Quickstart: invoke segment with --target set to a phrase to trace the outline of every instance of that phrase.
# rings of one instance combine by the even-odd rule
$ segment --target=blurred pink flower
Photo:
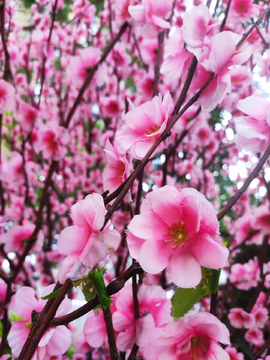
[[[6,110],[10,110],[11,111],[15,110],[16,103],[15,98],[15,90],[13,86],[8,83],[4,80],[0,79],[0,114],[4,114]]]
[[[26,224],[22,225],[16,225],[12,228],[6,233],[2,234],[0,237],[0,242],[5,244],[4,248],[7,253],[12,252],[18,252],[20,255],[24,250],[27,244],[29,239],[33,233],[35,228],[34,224],[30,222],[26,222]],[[32,248],[32,251],[40,251],[41,249],[44,238],[44,235],[42,231],[39,231],[37,239]]]
[[[232,326],[236,328],[240,328],[244,327],[244,328],[248,329],[252,328],[255,324],[255,321],[254,314],[247,313],[247,312],[240,308],[232,308],[229,313],[228,318],[229,319]]]
[[[190,188],[185,188],[179,192],[175,187],[169,186],[165,186],[148,194],[142,203],[141,208],[141,214],[134,216],[128,228],[129,232],[127,238],[127,240],[131,256],[138,260],[143,269],[151,274],[155,274],[161,271],[166,267],[171,267],[171,279],[177,286],[187,288],[194,287],[200,283],[202,275],[201,266],[213,269],[223,268],[226,264],[229,252],[226,247],[214,239],[218,232],[219,225],[213,205],[201,194],[197,190]],[[139,237],[139,241],[135,239]]]

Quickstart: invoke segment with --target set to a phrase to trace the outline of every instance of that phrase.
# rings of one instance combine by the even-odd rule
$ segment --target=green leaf
[[[103,131],[105,128],[105,124],[103,120],[102,119],[98,119],[95,123],[94,125],[94,129],[98,129]]]
[[[91,278],[86,278],[86,280],[82,282],[82,291],[84,295],[86,301],[88,302],[95,297],[97,293],[96,290],[94,282]]]
[[[171,314],[174,317],[178,318],[182,317],[192,308],[194,304],[200,301],[203,297],[211,292],[218,292],[218,282],[219,278],[220,270],[211,270],[206,268],[202,268],[202,279],[200,283],[194,288],[178,288],[175,294],[172,299],[172,303]]]
[[[65,354],[70,360],[72,360],[74,353],[74,349],[75,351],[76,346],[72,344]]]
[[[1,320],[0,322],[0,336],[2,339],[3,331],[3,325]]]
[[[19,321],[27,321],[27,319],[20,317],[17,316],[16,313],[11,310],[9,312],[10,319],[12,322]]]
[[[89,278],[91,278],[94,282],[99,301],[102,309],[106,309],[107,307],[111,305],[112,301],[109,295],[108,295],[103,276],[106,271],[104,268],[94,268],[89,274]]]
[[[41,299],[46,300],[56,298],[60,291],[62,287],[53,292],[43,297],[41,297]]]
[[[95,15],[98,16],[99,12],[104,10],[104,0],[90,0],[90,3],[95,5],[96,9],[96,11]]]

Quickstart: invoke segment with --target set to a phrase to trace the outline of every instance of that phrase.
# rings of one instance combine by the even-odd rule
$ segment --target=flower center
[[[174,249],[175,247],[176,249],[177,245],[183,246],[188,239],[188,233],[185,229],[185,225],[183,221],[180,222],[180,224],[178,220],[175,224],[169,226],[171,229],[172,230],[164,235],[170,235],[170,238],[165,240],[165,242],[170,242],[174,241],[175,243],[173,246]]]
[[[207,344],[205,341],[198,337],[193,337],[189,340],[191,341],[190,356],[195,360],[197,360],[198,357],[202,358],[204,354],[205,355],[207,351]]]
[[[151,125],[146,131],[144,135],[151,138],[151,135],[158,131],[160,128],[161,127],[156,124],[151,124]]]

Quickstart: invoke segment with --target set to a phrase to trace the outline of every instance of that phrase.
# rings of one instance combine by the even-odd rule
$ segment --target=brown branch
[[[47,329],[48,329],[50,321],[52,320],[59,306],[63,300],[70,287],[71,282],[68,278],[63,285],[58,295],[54,300],[47,313],[46,313],[45,309],[47,310],[46,304],[42,312],[38,314],[36,319],[33,323],[33,326],[29,335],[17,360],[31,360],[34,354],[39,342]],[[45,312],[45,317],[44,315]]]
[[[228,212],[243,194],[247,189],[252,181],[257,177],[264,164],[267,160],[270,154],[270,145],[269,145],[259,162],[252,172],[246,180],[243,185],[232,197],[224,207],[217,215],[218,220],[220,221]]]
[[[70,111],[67,116],[65,124],[66,129],[67,128],[74,114],[82,99],[83,95],[85,91],[88,87],[94,76],[98,68],[106,59],[108,55],[111,51],[115,45],[121,38],[124,32],[125,32],[129,25],[126,21],[122,26],[120,30],[101,57],[97,64],[95,65],[89,73],[81,89],[80,90],[78,95]]]
[[[112,316],[110,308],[110,306],[109,306],[105,309],[103,309],[103,314],[107,332],[109,345],[110,353],[111,360],[118,360],[118,354],[117,350],[115,337],[113,325],[112,320]]]
[[[66,325],[71,322],[79,318],[87,313],[98,305],[99,305],[99,301],[97,297],[94,298],[80,308],[74,311],[69,314],[59,317],[55,318],[50,322],[50,326]],[[110,283],[107,287],[107,291],[110,296],[120,291],[124,286],[125,282],[131,278],[135,274],[141,273],[143,271],[137,262],[129,267],[120,277]]]
[[[161,58],[162,54],[162,50],[164,38],[164,31],[162,31],[158,36],[158,50],[157,63],[155,66],[155,73],[154,86],[152,98],[158,94],[158,86],[160,74]]]
[[[4,71],[3,78],[6,82],[12,75],[10,65],[10,55],[8,51],[5,36],[5,0],[4,0],[1,2],[0,9],[0,26],[2,43],[5,57],[5,66]]]
[[[221,33],[224,29],[228,15],[229,9],[230,9],[231,1],[232,0],[229,0],[227,6],[225,13],[225,16],[220,27],[220,31]]]

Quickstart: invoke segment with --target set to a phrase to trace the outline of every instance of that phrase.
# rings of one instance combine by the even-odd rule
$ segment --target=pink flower
[[[20,122],[21,123],[21,127],[28,132],[30,132],[33,128],[35,124],[38,115],[38,111],[34,108],[32,107],[28,104],[24,102],[21,102],[19,108],[19,109],[16,120]]]
[[[236,349],[232,347],[228,346],[225,349],[225,350],[229,355],[230,356],[230,360],[244,360],[244,355],[242,353],[238,353]]]
[[[130,166],[127,159],[125,155],[120,154],[115,146],[113,146],[107,139],[105,151],[108,164],[104,170],[102,175],[103,177],[103,183],[104,191],[109,190],[110,194],[115,190],[126,180],[129,175],[130,171]]]
[[[148,101],[136,108],[134,107],[126,114],[123,117],[125,122],[121,128],[116,132],[116,142],[120,144],[124,151],[130,150],[131,155],[136,158],[141,159],[145,156],[147,152],[167,126],[168,120],[173,110],[173,102],[170,94],[167,91],[162,101],[161,95],[155,97],[150,101]],[[166,141],[163,141],[163,143],[159,145],[155,152],[160,151],[166,147]]]
[[[86,322],[85,322],[83,331],[84,333],[85,339],[90,346],[94,348],[98,348],[103,346],[104,344],[107,348],[108,346],[108,339],[106,326],[104,318],[103,311],[100,311],[98,315],[91,311],[88,316]]]
[[[257,96],[252,95],[238,102],[237,108],[249,116],[244,117],[244,116],[236,118],[235,120],[237,135],[235,141],[238,146],[258,152],[265,151],[270,142],[270,104],[268,100],[264,98]]]
[[[217,235],[219,225],[216,217],[214,208],[210,202],[201,194],[197,190],[190,188],[185,188],[180,192],[175,188],[171,186],[165,186],[148,194],[143,202],[141,206],[141,214],[134,216],[128,228],[129,232],[127,239],[131,256],[138,260],[143,269],[151,274],[155,274],[161,271],[166,267],[170,266],[172,280],[177,286],[187,288],[194,287],[200,283],[202,274],[201,270],[201,266],[213,269],[217,269],[225,266],[228,255],[228,249],[213,238]],[[140,239],[137,246],[134,236]]]
[[[0,114],[4,114],[6,110],[10,110],[11,111],[15,110],[16,103],[15,98],[15,90],[13,86],[8,83],[4,80],[0,79]]]
[[[218,343],[226,344],[230,344],[229,336],[229,332],[225,325],[220,322],[216,317],[209,313],[198,312],[198,313],[190,317],[186,316],[177,322],[167,324],[164,328],[160,329],[157,334],[146,347],[144,354],[145,360],[195,360],[210,360],[214,359],[223,360],[229,360],[230,358],[228,354]]]
[[[100,58],[101,54],[101,50],[98,48],[88,47],[88,48],[81,50],[79,55],[71,58],[71,60],[68,69],[73,82],[76,87],[80,88],[83,84],[88,75],[91,70],[92,67],[96,65]]]
[[[255,322],[254,315],[247,312],[240,308],[234,308],[232,309],[231,309],[229,314],[228,317],[232,326],[236,328],[240,328],[245,327],[243,328],[249,329],[255,325]]]
[[[45,300],[36,300],[34,289],[27,287],[22,287],[15,293],[15,311],[17,316],[23,318],[23,320],[15,321],[11,327],[8,337],[9,346],[12,348],[12,354],[16,357],[18,357],[29,334],[32,326],[31,318],[31,314],[33,310],[40,312],[43,308],[46,302]],[[71,344],[71,335],[66,326],[59,326],[54,328],[50,328],[45,332],[40,341],[33,357],[32,360],[49,360],[53,356],[62,355],[67,351]],[[71,308],[71,301],[66,297],[56,312],[56,316],[60,316],[66,314]],[[43,292],[42,297],[53,291],[54,285],[51,285]]]
[[[169,38],[165,46],[164,53],[164,60],[160,69],[160,73],[170,80],[174,80],[181,77],[184,71],[188,69],[192,58],[192,54],[186,50],[184,40],[182,34],[182,29],[176,28],[175,32]]]
[[[67,151],[66,146],[68,143],[70,137],[68,131],[64,128],[60,126],[56,125],[46,125],[40,128],[38,141],[35,145],[38,150],[43,152],[43,157],[46,159],[52,159],[58,161],[64,157]]]
[[[243,264],[236,263],[231,266],[230,282],[235,283],[237,283],[235,285],[238,289],[247,290],[251,288],[256,286],[259,279],[259,270],[258,261],[256,260],[250,259],[247,263]]]
[[[135,319],[132,289],[132,285],[127,285],[119,294],[116,299],[115,304],[116,310],[113,314],[113,321],[114,329],[119,333],[117,336],[117,346],[119,350],[124,351],[131,349],[135,342],[140,347],[144,347],[149,340],[153,330],[157,327],[160,327],[165,324],[172,321],[170,314],[170,302],[166,296],[166,291],[159,286],[154,285],[148,286],[143,284],[139,286],[138,294],[139,310],[141,315],[139,319]]]
[[[7,232],[1,235],[0,240],[1,243],[5,243],[5,250],[7,253],[12,252],[17,252],[21,254],[24,250],[27,244],[29,239],[33,233],[35,228],[35,224],[28,222],[24,225],[16,225]],[[37,238],[37,240],[32,248],[32,251],[40,251],[43,243],[44,235],[42,231],[39,231]]]
[[[107,229],[110,225],[109,222],[104,230],[100,231],[104,223],[106,209],[105,208],[102,196],[98,194],[91,194],[71,207],[71,215],[74,225],[70,226],[63,230],[58,239],[58,249],[61,254],[67,255],[59,272],[59,280],[62,284],[67,277],[73,280],[81,278],[86,267],[91,269],[99,262],[105,259],[108,254],[116,250],[120,244],[121,238],[120,234],[115,229],[111,230]]]
[[[164,18],[167,19],[170,15],[172,8],[172,0],[142,0],[141,4],[133,6],[131,4],[128,8],[129,13],[133,19],[140,23],[147,23],[147,25],[144,29],[144,34],[151,35],[157,35],[162,29],[166,29],[170,28],[169,22],[165,21]]]
[[[185,13],[183,20],[183,39],[186,44],[187,50],[194,54],[199,59],[204,43],[204,39],[206,34],[212,29],[213,25],[209,25],[211,17],[209,10],[207,6],[203,4],[195,7]]]
[[[255,304],[251,312],[254,316],[255,322],[255,327],[262,328],[264,327],[266,322],[268,319],[268,310],[265,308],[260,308],[256,305]]]
[[[0,280],[0,319],[4,318],[3,317],[4,309],[4,307],[6,296],[7,289],[7,285],[1,278]]]
[[[252,328],[247,331],[245,335],[245,340],[250,343],[257,346],[262,346],[264,343],[263,332],[257,328]]]

